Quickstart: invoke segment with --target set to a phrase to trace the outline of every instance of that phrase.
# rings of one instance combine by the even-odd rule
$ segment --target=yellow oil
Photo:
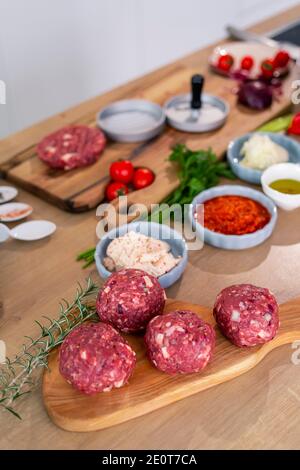
[[[269,185],[272,189],[273,189],[282,193],[287,194],[292,194],[297,195],[295,194],[300,194],[300,182],[299,180],[289,179],[279,179],[274,181]]]

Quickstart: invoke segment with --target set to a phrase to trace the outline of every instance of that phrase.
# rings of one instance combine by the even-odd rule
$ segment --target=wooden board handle
[[[281,343],[278,345],[290,343],[298,339],[300,340],[300,297],[299,297],[280,305],[279,313],[280,319],[280,328],[278,336],[274,338],[272,342],[276,343],[277,342]]]

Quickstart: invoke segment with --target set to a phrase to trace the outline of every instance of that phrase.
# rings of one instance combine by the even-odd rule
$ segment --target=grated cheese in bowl
[[[117,271],[126,268],[140,269],[148,273],[158,277],[172,270],[180,261],[182,257],[176,257],[172,254],[171,249],[168,243],[130,230],[128,233],[112,240],[107,249],[106,256],[103,261],[104,266],[110,271]]]

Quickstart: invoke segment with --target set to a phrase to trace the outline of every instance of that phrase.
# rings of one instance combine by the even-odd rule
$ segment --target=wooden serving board
[[[219,96],[229,103],[231,110],[226,124],[218,131],[201,134],[191,134],[183,133],[167,127],[161,135],[153,141],[141,144],[124,144],[109,142],[98,162],[88,167],[67,172],[51,169],[37,158],[36,145],[42,137],[60,128],[63,120],[57,120],[50,126],[46,120],[35,132],[36,140],[34,144],[3,162],[0,169],[7,179],[68,211],[81,212],[95,207],[103,200],[105,188],[108,182],[109,167],[112,162],[120,158],[127,158],[133,161],[136,166],[147,166],[155,172],[156,180],[150,187],[131,194],[131,201],[147,204],[160,202],[178,185],[175,168],[166,160],[173,145],[179,142],[184,142],[193,149],[211,147],[219,157],[223,155],[231,139],[250,131],[254,130],[265,122],[282,113],[290,106],[289,92],[294,70],[285,81],[284,92],[279,101],[275,101],[270,109],[258,113],[236,105],[236,97],[233,90],[237,83],[208,71],[208,66],[202,71],[206,76],[205,91]],[[130,93],[114,92],[114,99],[135,98],[144,98],[162,105],[171,96],[189,91],[190,76],[200,71],[178,64],[165,73],[144,81],[146,86],[135,89]],[[100,107],[69,123],[86,124],[92,126],[96,126],[96,113]],[[101,108],[109,103],[104,94]]]
[[[48,413],[56,425],[68,431],[86,432],[98,430],[118,424],[145,414],[223,382],[230,380],[248,371],[261,361],[269,352],[280,346],[300,339],[300,297],[280,306],[280,318],[281,324],[279,332],[275,339],[263,346],[247,349],[241,349],[233,345],[225,338],[221,334],[216,326],[217,341],[213,359],[202,373],[178,376],[170,376],[157,370],[147,359],[142,336],[126,336],[129,342],[137,354],[137,364],[129,384],[120,389],[115,389],[108,393],[101,393],[89,396],[77,391],[60,375],[58,367],[58,349],[53,352],[49,360],[49,371],[45,371],[43,379],[43,398]],[[205,320],[216,325],[210,308],[175,300],[168,300],[166,305],[165,313],[176,309],[190,309],[199,315]]]

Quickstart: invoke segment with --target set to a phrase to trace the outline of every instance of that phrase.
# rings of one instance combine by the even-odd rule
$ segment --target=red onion
[[[244,105],[253,109],[260,110],[266,109],[272,105],[273,97],[272,88],[268,85],[260,81],[249,81],[241,84],[238,93],[238,102]]]

